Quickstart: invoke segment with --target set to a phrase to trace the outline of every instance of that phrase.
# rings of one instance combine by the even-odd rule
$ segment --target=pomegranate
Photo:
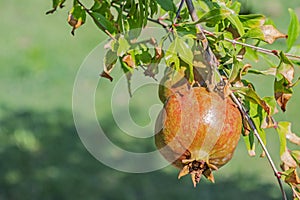
[[[186,83],[180,85],[179,89],[160,89],[160,96],[162,101],[164,101],[164,107],[157,119],[156,124],[156,128],[155,143],[161,154],[175,166],[181,169],[179,173],[178,178],[191,173],[191,175],[194,186],[200,181],[202,174],[209,180],[214,182],[212,171],[216,170],[228,162],[231,158],[239,140],[242,127],[242,120],[241,113],[229,97],[223,98],[215,92],[209,92],[203,87],[192,87]]]

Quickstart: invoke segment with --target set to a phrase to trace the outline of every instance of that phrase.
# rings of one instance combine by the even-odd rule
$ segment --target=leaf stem
[[[83,8],[86,12],[94,21],[99,28],[108,35],[111,39],[116,40],[112,34],[100,23],[97,20],[91,13],[92,11],[86,7],[78,0],[76,0],[79,5],[83,7]]]
[[[260,52],[271,55],[278,57],[279,52],[277,51],[279,50],[272,50],[260,47],[259,47],[252,45],[246,43],[240,42],[239,41],[226,38],[224,38],[224,40],[229,42],[233,44],[234,45],[236,44],[251,48]],[[289,58],[295,60],[299,60],[300,58],[300,56],[287,53],[284,54],[284,55]],[[202,31],[207,35],[214,36],[215,36],[215,34],[209,31],[205,30]]]

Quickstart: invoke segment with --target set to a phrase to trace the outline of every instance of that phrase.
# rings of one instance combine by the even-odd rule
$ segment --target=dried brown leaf
[[[300,179],[296,171],[296,169],[292,170],[285,178],[285,182],[295,185],[296,185],[300,184]]]
[[[288,94],[281,92],[276,92],[275,94],[275,98],[278,104],[284,112],[285,110],[286,112],[286,107],[287,103],[292,96],[292,94]]]
[[[122,59],[122,61],[126,63],[129,67],[134,68],[135,67],[135,63],[131,55],[129,54],[127,55],[125,55]]]
[[[287,148],[286,150],[281,156],[281,161],[286,165],[291,168],[295,168],[297,167],[297,163],[296,162],[293,158]]]
[[[282,33],[276,29],[273,25],[264,25],[260,27],[261,30],[264,36],[264,39],[267,43],[272,44],[276,39],[281,38],[287,38],[287,35]]]
[[[109,75],[110,74],[104,71],[99,75],[102,77],[109,79],[111,81],[113,81],[113,78]]]
[[[296,135],[296,134],[291,132],[290,128],[289,126],[289,131],[286,135],[286,138],[290,141],[295,144],[300,145],[300,137]]]

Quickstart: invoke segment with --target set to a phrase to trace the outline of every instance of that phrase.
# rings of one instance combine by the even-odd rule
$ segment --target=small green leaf
[[[120,36],[118,40],[118,43],[117,56],[121,57],[130,49],[130,45],[126,39],[125,40],[124,36]]]
[[[107,32],[107,31],[111,34],[115,33],[117,30],[115,26],[114,27],[114,23],[113,21],[109,21],[106,17],[101,14],[97,12],[90,12],[91,15],[94,21],[98,28],[105,32]]]
[[[176,11],[176,7],[173,2],[172,0],[159,0],[155,1],[160,5],[160,7],[166,11],[170,11],[175,13]]]
[[[289,10],[290,18],[290,22],[288,30],[288,38],[286,42],[287,42],[287,51],[286,49],[287,53],[291,48],[297,39],[299,34],[299,21],[297,15],[292,8],[287,9]]]
[[[243,136],[244,141],[247,149],[248,151],[249,156],[255,156],[255,146],[254,139],[254,135],[252,131],[250,131],[249,135],[245,136]]]
[[[191,49],[180,37],[176,37],[172,43],[170,45],[167,51],[166,52],[166,56],[165,58],[168,66],[173,63],[175,64],[175,67],[181,67],[178,65],[180,65],[178,57],[188,64],[192,66],[193,58],[193,53]]]
[[[112,69],[116,62],[118,58],[117,53],[112,51],[113,50],[108,50],[104,58],[104,60],[105,70],[109,73]]]
[[[259,27],[263,25],[266,19],[264,15],[258,14],[249,14],[247,15],[239,15],[239,18],[245,28],[249,28],[251,29]]]
[[[278,125],[276,129],[279,137],[280,147],[280,155],[283,155],[285,152],[287,147],[286,138],[286,134],[289,130],[290,124],[290,122],[282,121],[277,123],[279,124]]]
[[[231,13],[229,9],[219,8],[215,8],[217,9],[213,9],[206,13],[202,16],[200,18],[196,23],[206,22],[207,23],[210,25],[214,26],[214,25],[219,23],[222,19],[223,20],[231,15]]]
[[[190,65],[192,65],[193,55],[193,53],[191,49],[186,42],[181,39],[182,38],[177,37],[176,36],[175,41],[174,51],[178,53],[179,57],[185,62]]]
[[[231,23],[237,30],[240,36],[243,36],[245,33],[243,25],[238,17],[235,13],[232,14],[227,17],[227,18]]]

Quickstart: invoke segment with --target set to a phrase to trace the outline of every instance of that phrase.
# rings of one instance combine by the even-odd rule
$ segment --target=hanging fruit
[[[201,174],[214,183],[212,171],[216,170],[227,163],[232,157],[240,137],[242,126],[242,117],[240,111],[229,97],[223,98],[218,94],[214,92],[208,92],[206,88],[202,87],[192,87],[187,83],[180,85],[179,90],[173,89],[169,89],[161,87],[160,94],[161,99],[165,100],[164,107],[159,116],[156,123],[156,129],[155,142],[162,155],[175,166],[181,169],[178,178],[191,173],[191,175],[194,186],[200,181]]]

